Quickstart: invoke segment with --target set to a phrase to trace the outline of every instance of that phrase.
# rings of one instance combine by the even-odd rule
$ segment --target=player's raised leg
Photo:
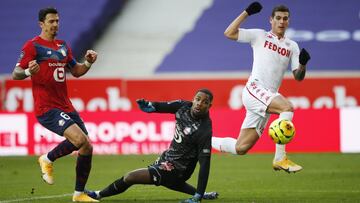
[[[255,129],[256,128],[247,128],[245,129],[241,129],[239,136],[237,140],[233,138],[229,137],[221,138],[217,137],[213,137],[212,140],[212,147],[217,150],[223,152],[232,153],[230,154],[244,155],[252,148],[259,138],[259,136]]]
[[[288,159],[286,155],[285,144],[276,144],[276,148],[275,155],[273,162],[273,166],[274,170],[283,170],[287,172],[296,172],[302,170],[302,167]],[[277,95],[271,102],[269,106],[267,111],[270,113],[276,113],[280,114],[279,118],[288,120],[292,121],[294,113],[293,112],[293,107],[291,103],[281,95]]]
[[[55,147],[55,148],[48,153],[41,156],[40,156],[38,160],[42,174],[42,177],[45,182],[49,184],[54,184],[53,169],[53,162],[57,159],[67,155],[79,149],[68,140],[66,139]]]

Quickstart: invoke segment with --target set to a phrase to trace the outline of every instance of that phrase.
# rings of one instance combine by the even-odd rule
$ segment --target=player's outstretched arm
[[[307,62],[311,59],[310,54],[303,48],[300,53],[299,56],[299,64],[300,62],[299,68],[293,71],[294,78],[299,81],[301,81],[305,78],[306,70],[306,66]]]
[[[92,50],[87,50],[87,51],[85,55],[85,59],[84,63],[77,63],[74,67],[70,69],[71,74],[75,77],[79,77],[87,73],[90,68],[95,61],[96,61],[97,57],[97,52],[96,52]]]
[[[259,2],[253,2],[234,20],[232,22],[227,28],[224,33],[224,35],[228,38],[232,40],[237,40],[238,38],[239,30],[238,30],[240,26],[245,20],[248,16],[261,12],[262,6]]]

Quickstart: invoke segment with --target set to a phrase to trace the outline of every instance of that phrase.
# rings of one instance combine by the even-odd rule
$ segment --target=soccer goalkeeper
[[[122,193],[135,184],[148,184],[166,187],[170,189],[192,195],[192,197],[180,202],[187,203],[194,203],[199,202],[203,199],[215,199],[219,195],[215,192],[205,193],[209,175],[211,152],[212,122],[209,116],[209,110],[212,104],[213,94],[207,89],[201,89],[196,92],[192,102],[179,100],[170,102],[150,102],[143,99],[137,100],[138,105],[141,110],[148,113],[170,113],[175,114],[176,124],[174,137],[169,148],[151,165],[147,168],[136,169],[128,173],[115,181],[101,191],[88,191],[88,195],[94,199],[98,199],[115,195]],[[195,188],[186,182],[194,172],[197,162],[200,164],[197,187]]]

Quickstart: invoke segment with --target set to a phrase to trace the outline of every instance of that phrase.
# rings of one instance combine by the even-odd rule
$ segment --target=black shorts
[[[48,111],[42,115],[37,117],[38,122],[43,126],[49,130],[61,136],[63,136],[64,131],[70,126],[75,123],[81,128],[83,132],[87,135],[88,133],[82,120],[79,115],[76,111],[72,112],[66,113],[59,109],[54,108]]]
[[[170,163],[166,161],[164,162],[156,161],[156,162],[148,167],[149,172],[155,185],[158,186],[162,185],[165,186],[169,186],[180,183],[181,182],[185,182],[186,180],[184,179],[182,171],[178,170]]]

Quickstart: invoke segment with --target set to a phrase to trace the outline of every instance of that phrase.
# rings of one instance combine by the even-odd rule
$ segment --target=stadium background
[[[98,61],[93,66],[87,75],[79,79],[74,79],[68,74],[69,95],[86,123],[96,154],[158,154],[167,147],[172,138],[173,119],[171,115],[148,115],[137,110],[135,100],[139,98],[154,100],[192,99],[194,91],[204,86],[214,91],[215,99],[211,112],[214,126],[214,135],[237,137],[245,113],[241,101],[241,91],[250,72],[252,57],[250,46],[229,41],[222,34],[228,25],[250,1],[222,0],[202,0],[198,1],[184,0],[147,0],[116,1],[112,0],[94,1],[78,0],[48,1],[5,0],[1,2],[0,13],[0,84],[0,156],[25,155],[38,155],[46,152],[63,139],[41,127],[36,121],[33,112],[33,105],[30,80],[12,81],[11,74],[24,42],[40,32],[37,22],[37,11],[44,6],[55,6],[60,11],[60,29],[58,38],[66,40],[72,48],[76,57],[80,61],[86,49],[92,48],[99,53]],[[291,153],[360,153],[360,135],[357,128],[360,114],[360,62],[359,58],[360,48],[360,1],[348,0],[339,3],[335,0],[321,1],[312,1],[270,0],[261,2],[264,8],[260,14],[249,17],[243,26],[247,28],[262,28],[267,30],[271,27],[268,21],[272,6],[283,3],[291,8],[290,26],[287,34],[310,52],[312,58],[308,65],[307,78],[302,83],[296,82],[288,72],[280,92],[294,103],[296,109],[294,120],[297,131],[294,141],[287,146],[287,151]],[[275,149],[266,132],[250,153],[269,153]]]

